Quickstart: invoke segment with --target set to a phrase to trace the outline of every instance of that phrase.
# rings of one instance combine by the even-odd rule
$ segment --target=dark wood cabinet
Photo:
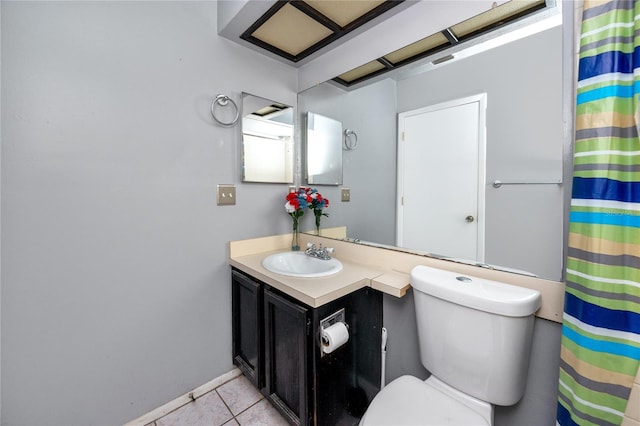
[[[309,424],[308,413],[308,384],[307,375],[309,371],[307,357],[309,353],[311,320],[309,316],[309,310],[303,306],[288,300],[268,289],[264,291],[264,308],[265,348],[264,352],[265,366],[265,395],[287,418],[293,424]]]
[[[263,332],[262,321],[263,291],[262,284],[253,278],[233,269],[232,274],[232,336],[233,362],[254,385],[259,389],[263,386],[263,372],[264,366],[263,353]]]
[[[367,287],[316,308],[310,307],[241,271],[232,269],[233,301],[233,361],[292,425],[337,426],[357,425],[367,406],[379,390],[381,367],[382,294]],[[345,313],[345,321],[349,327],[349,339],[347,343],[329,354],[322,353],[320,339],[320,322],[343,308]]]

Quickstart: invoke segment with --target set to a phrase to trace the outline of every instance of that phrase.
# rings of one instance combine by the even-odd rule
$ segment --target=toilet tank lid
[[[504,316],[519,317],[529,316],[539,309],[541,302],[541,295],[538,291],[505,283],[483,279],[462,274],[421,265],[414,267],[411,273],[411,285],[416,290],[453,303],[475,309]]]

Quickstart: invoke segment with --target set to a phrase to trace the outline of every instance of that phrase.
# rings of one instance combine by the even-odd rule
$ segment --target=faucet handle
[[[307,243],[307,248],[310,249],[315,249],[315,244],[314,244],[310,242]]]
[[[332,253],[334,252],[334,248],[329,247],[325,247],[325,251],[328,253]]]

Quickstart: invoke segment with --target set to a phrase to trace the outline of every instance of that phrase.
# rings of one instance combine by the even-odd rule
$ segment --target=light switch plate
[[[342,188],[341,191],[341,201],[344,202],[349,202],[350,200],[350,189],[348,188]]]
[[[217,205],[236,205],[236,190],[235,185],[231,184],[217,184]]]

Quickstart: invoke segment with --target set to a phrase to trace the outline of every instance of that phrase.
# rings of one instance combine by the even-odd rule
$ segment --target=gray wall
[[[562,279],[563,251],[563,187],[556,185],[516,185],[493,188],[491,184],[494,180],[528,182],[562,181],[563,147],[562,27],[556,27],[546,31],[459,61],[445,65],[427,73],[397,83],[398,112],[403,112],[483,92],[487,93],[486,191],[485,234],[485,262],[530,271],[542,277],[558,281]]]
[[[531,182],[561,181],[563,172],[563,145],[562,28],[558,27],[431,70],[396,82],[385,80],[348,92],[328,83],[306,90],[299,98],[299,112],[311,111],[328,115],[343,122],[344,126],[353,129],[358,133],[360,144],[356,150],[344,152],[344,185],[352,189],[352,203],[333,204],[332,214],[348,226],[349,236],[385,244],[395,244],[395,221],[397,113],[404,112],[481,93],[487,93],[486,191],[485,198],[485,262],[532,272],[546,279],[561,280],[563,259],[563,217],[564,187],[557,185],[517,185],[492,188],[493,180]],[[446,190],[446,182],[437,182],[442,188]]]
[[[364,133],[358,149],[345,153],[345,185],[352,189],[352,203],[333,204],[332,214],[347,224],[350,236],[390,244],[395,242],[396,113],[486,91],[488,95],[487,179],[501,178],[517,169],[532,178],[560,177],[562,170],[562,76],[561,28],[537,35],[396,83],[386,80],[349,92],[326,83],[306,91],[299,97],[299,112],[311,110],[342,120],[345,126]],[[509,259],[507,266],[527,268],[531,261],[547,276],[560,279],[562,259],[562,188],[550,185],[542,187],[504,187],[499,190],[487,187],[487,235],[487,259],[490,263],[492,258]],[[525,394],[521,402],[512,407],[498,407],[495,414],[496,426],[539,426],[555,424],[561,324],[537,318],[534,331],[532,355]],[[389,332],[386,373],[387,382],[407,373],[425,379],[428,375],[419,358],[413,294],[401,298],[384,296],[384,323]],[[376,195],[362,204],[355,204],[359,193],[371,189]],[[524,223],[513,221],[526,217]],[[539,177],[535,171],[544,168]]]
[[[339,188],[327,186],[319,190],[330,199],[329,218],[323,220],[323,226],[334,226],[347,225],[349,237],[386,244],[395,244],[396,186],[396,105],[395,100],[396,90],[394,81],[387,79],[352,92],[348,92],[336,85],[324,84],[304,92],[298,99],[298,108],[300,113],[313,112],[341,121],[344,129],[350,129],[356,132],[358,140],[357,148],[343,151],[343,186],[350,189],[351,197],[349,202],[341,202]]]
[[[2,316],[2,302],[1,304],[2,296],[2,264],[1,259],[2,235],[1,224],[0,227],[0,320]],[[0,422],[1,424],[2,410],[2,385],[1,387],[2,379],[1,369],[2,345],[1,332],[0,333]],[[1,92],[2,70],[2,59],[0,53],[0,94]],[[2,151],[0,148],[0,189],[2,180],[1,178],[2,172],[1,168],[2,160]],[[2,136],[2,121],[0,118],[0,146],[1,146]],[[2,222],[1,218],[2,204],[2,198],[0,195],[0,225]],[[0,29],[0,51],[1,53],[2,39],[2,32]],[[2,7],[0,7],[0,26],[1,28],[2,16]],[[0,102],[0,117],[2,116],[2,102]],[[0,324],[1,325],[1,319]]]
[[[243,91],[295,105],[296,70],[217,37],[215,2],[2,2],[0,11],[2,52],[1,81],[2,146],[1,157],[1,326],[2,424],[73,425],[118,424],[136,417],[231,369],[230,294],[227,241],[289,232],[291,223],[283,208],[287,185],[241,184],[239,131],[217,127],[207,112],[212,98],[222,92],[239,101]],[[394,226],[362,224],[363,215],[395,223],[395,180],[384,180],[384,174],[395,176],[395,95],[395,82],[378,83],[386,95],[384,102],[376,101],[369,92],[351,93],[342,104],[328,104],[330,110],[344,109],[350,114],[345,124],[359,133],[359,148],[345,154],[345,185],[353,189],[351,203],[340,203],[336,186],[319,188],[333,202],[322,226],[347,224],[368,240],[374,228],[384,231],[383,242],[393,243]],[[521,405],[497,411],[498,424],[542,425],[554,416],[560,325],[538,319],[527,392]],[[385,324],[390,331],[387,370],[389,380],[403,374],[427,375],[419,363],[412,298],[385,297]],[[238,203],[234,208],[215,206],[215,184],[236,183]],[[360,95],[369,100],[366,108],[357,107]],[[355,171],[364,169],[368,174],[360,180]],[[381,130],[370,125],[385,120]]]
[[[291,223],[283,208],[288,185],[241,184],[238,130],[217,127],[208,113],[211,99],[221,92],[239,101],[242,90],[295,105],[296,70],[216,36],[216,2],[2,2],[2,103],[2,307],[2,424],[71,425],[122,424],[232,369],[231,359],[230,284],[227,241],[289,232]],[[217,183],[238,183],[236,206],[217,207],[215,197]]]
[[[487,123],[487,181],[517,176],[535,179],[562,176],[562,61],[561,28],[556,28],[534,36],[443,67],[423,75],[397,83],[398,111],[407,111],[451,99],[467,96],[484,91],[488,92]],[[486,259],[490,264],[495,259],[508,259],[503,265],[538,271],[545,277],[560,279],[562,260],[563,189],[553,185],[538,187],[524,186],[504,187],[497,190],[487,186]],[[561,327],[559,323],[536,318],[530,366],[525,394],[519,403],[511,407],[495,407],[495,426],[550,426],[555,424]],[[421,365],[417,351],[417,334],[412,297],[399,300],[392,297],[384,297],[385,326],[389,329],[387,381],[406,373],[424,377],[428,374]]]

